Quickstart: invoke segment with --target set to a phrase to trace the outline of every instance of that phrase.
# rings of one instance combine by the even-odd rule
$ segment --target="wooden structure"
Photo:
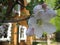
[[[31,45],[31,41],[30,37],[27,37],[26,42],[24,41],[26,40],[20,40],[20,42],[18,42],[18,30],[17,23],[19,23],[19,25],[26,26],[27,29],[28,27],[27,20],[23,20],[25,21],[21,21],[16,23],[12,23],[12,35],[11,39],[12,37],[11,41],[11,45]],[[25,9],[27,8],[22,8],[22,6],[20,12],[23,12],[27,15],[22,15],[21,13],[20,18],[24,18],[24,17],[29,15],[29,11],[27,10]],[[23,5],[26,6],[27,4],[27,0],[21,0]],[[16,18],[20,17],[18,16],[14,17]]]
[[[19,36],[18,38],[18,28],[17,24],[24,26],[27,28],[28,28],[27,20],[23,20],[23,21],[12,23],[11,36],[11,42],[6,42],[8,41],[2,42],[0,42],[1,45],[31,45],[32,37],[33,36],[29,36],[26,38],[26,42],[25,40],[20,40],[20,43],[18,40]],[[17,13],[14,18],[24,18],[24,17],[29,15],[29,11],[27,10],[25,10],[27,9],[21,6],[20,12],[23,12],[27,15],[22,15],[22,13],[19,17]],[[20,0],[25,7],[27,4],[27,0]],[[9,3],[8,6],[9,4],[8,13],[11,7],[11,3],[12,4],[14,3],[10,1],[12,0],[9,0]]]
[[[21,21],[16,23],[12,23],[12,35],[11,39],[12,37],[11,41],[11,45],[26,45],[26,42],[28,42],[27,40],[25,43],[25,40],[20,40],[22,41],[18,42],[18,29],[17,24],[24,26],[26,26],[27,29],[28,27],[27,20],[23,20],[25,21]],[[21,18],[23,18],[28,15],[29,15],[29,11],[26,10],[26,8],[22,8],[22,6],[20,12],[22,12],[26,14],[27,15],[22,15],[21,13],[20,17],[19,16],[14,17],[17,18],[19,18],[17,17]],[[27,5],[27,1],[25,0],[21,0],[23,5],[26,6]]]

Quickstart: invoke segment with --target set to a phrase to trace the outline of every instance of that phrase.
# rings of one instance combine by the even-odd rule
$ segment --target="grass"
[[[41,45],[46,45],[48,43],[46,42],[33,42],[33,44],[32,45],[43,44]]]

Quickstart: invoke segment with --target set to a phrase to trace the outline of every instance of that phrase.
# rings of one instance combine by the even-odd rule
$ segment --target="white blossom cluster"
[[[35,17],[30,18],[28,22],[29,27],[27,32],[29,35],[35,35],[40,38],[42,36],[43,32],[48,32],[46,33],[51,34],[56,31],[56,30],[55,26],[48,22],[52,19],[50,18],[52,18],[56,16],[56,12],[52,9],[47,7],[47,8],[48,9],[44,10],[41,5],[36,5],[33,10],[33,14],[34,12],[33,16]],[[29,34],[29,32],[30,32],[33,31],[29,28],[34,28],[34,33],[33,32]],[[38,19],[40,19],[40,22],[39,20],[37,24],[37,22]],[[38,24],[39,23],[41,22],[41,25]],[[30,30],[31,30],[32,31],[30,31]],[[33,33],[33,34],[32,34],[32,33]]]

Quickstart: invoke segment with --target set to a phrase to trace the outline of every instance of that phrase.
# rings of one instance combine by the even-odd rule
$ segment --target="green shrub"
[[[55,38],[57,42],[60,42],[60,31],[57,31],[56,33],[56,37]]]

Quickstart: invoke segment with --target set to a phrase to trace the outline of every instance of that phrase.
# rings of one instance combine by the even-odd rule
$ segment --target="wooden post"
[[[51,40],[50,42],[50,36],[51,35],[47,34],[47,45],[50,45]]]
[[[13,23],[12,25],[11,36],[11,41],[10,45],[14,45],[14,32],[13,27],[14,29]]]
[[[17,45],[17,27],[16,23],[13,23],[12,27],[13,25],[12,30],[12,39],[11,42],[12,40],[12,45]]]
[[[13,23],[12,28],[13,26],[12,31],[12,35],[11,39],[12,37],[11,41],[12,39],[11,45],[18,45],[18,41],[17,43],[18,39],[16,38],[18,38],[17,34],[18,28],[17,30],[17,25],[16,24],[18,23]],[[22,8],[24,9],[21,9],[20,13],[23,12],[27,14],[25,15],[23,16],[23,15],[20,14],[20,19],[21,18],[26,18],[24,17],[25,16],[29,15],[29,11],[27,10],[25,9],[27,8]],[[22,21],[18,22],[19,24],[27,27],[28,28],[27,20]],[[27,4],[26,0],[24,0],[24,6],[28,5]],[[25,42],[23,41],[21,41],[19,45],[20,45]],[[18,18],[19,16],[17,16],[13,18]],[[21,1],[22,1],[23,0],[21,0]],[[27,41],[26,42],[27,44]]]

